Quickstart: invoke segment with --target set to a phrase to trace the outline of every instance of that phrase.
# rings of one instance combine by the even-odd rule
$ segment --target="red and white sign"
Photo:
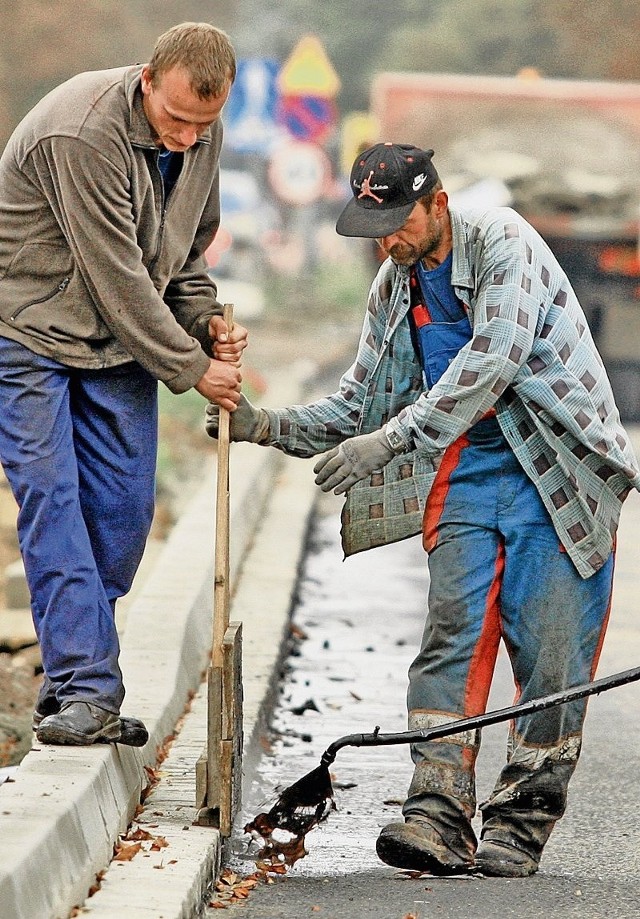
[[[318,200],[326,189],[331,173],[331,164],[325,152],[317,144],[292,141],[276,149],[271,158],[268,171],[269,180],[276,195],[285,203],[301,205],[310,204]]]
[[[333,133],[338,118],[336,105],[333,100],[320,97],[296,95],[286,95],[280,97],[276,110],[276,118],[278,123],[285,128],[287,132],[294,140],[306,142],[323,143]]]

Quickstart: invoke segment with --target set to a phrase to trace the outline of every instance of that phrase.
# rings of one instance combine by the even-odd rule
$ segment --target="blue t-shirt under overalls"
[[[435,385],[458,353],[471,339],[473,334],[471,324],[463,304],[456,295],[451,280],[453,255],[451,251],[447,258],[435,269],[427,270],[421,261],[417,262],[411,271],[411,302],[410,319],[414,341],[429,389]],[[491,410],[467,432],[467,437],[474,441],[477,437],[491,436],[503,440],[505,449],[509,449],[502,435],[495,416],[495,409]]]
[[[415,275],[412,271],[412,307],[411,314],[416,343],[429,389],[434,386],[458,352],[472,337],[471,325],[461,302],[455,294],[451,281],[452,257],[451,252],[445,261],[435,269],[427,270],[420,260],[415,266]]]

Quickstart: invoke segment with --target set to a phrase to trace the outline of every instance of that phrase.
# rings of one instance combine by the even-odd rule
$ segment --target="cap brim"
[[[355,198],[352,198],[341,213],[336,224],[337,233],[344,236],[353,237],[380,238],[394,233],[403,225],[415,206],[415,201],[397,208],[383,209],[376,207],[366,207],[358,204]]]

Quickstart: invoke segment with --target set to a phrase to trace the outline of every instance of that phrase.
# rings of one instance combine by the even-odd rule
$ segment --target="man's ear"
[[[442,189],[436,193],[434,200],[434,209],[436,217],[442,217],[446,211],[448,206],[448,194]]]
[[[151,91],[152,87],[152,81],[150,76],[149,69],[147,65],[145,65],[142,70],[141,77],[141,88],[144,95],[148,95]]]

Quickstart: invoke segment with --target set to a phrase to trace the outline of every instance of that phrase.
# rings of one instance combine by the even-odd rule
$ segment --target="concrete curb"
[[[113,862],[98,891],[86,901],[83,911],[111,917],[189,917],[198,907],[220,861],[220,840],[217,831],[191,825],[195,816],[195,761],[204,748],[206,727],[206,694],[200,686],[211,642],[212,574],[215,510],[214,462],[202,486],[172,532],[151,573],[128,614],[121,659],[127,693],[123,712],[143,718],[150,732],[149,744],[139,750],[117,745],[71,748],[34,745],[11,781],[0,786],[0,916],[10,919],[65,919],[76,904],[84,903],[97,878],[108,868],[116,841],[132,820],[150,777],[159,780],[147,798],[141,821],[151,826],[150,833],[170,843],[159,852],[142,850],[131,862]],[[232,445],[230,579],[235,592],[230,618],[243,620],[245,656],[245,732],[248,761],[285,632],[314,491],[308,464],[250,444]],[[193,693],[195,698],[158,776],[153,774],[158,752],[174,731]]]

